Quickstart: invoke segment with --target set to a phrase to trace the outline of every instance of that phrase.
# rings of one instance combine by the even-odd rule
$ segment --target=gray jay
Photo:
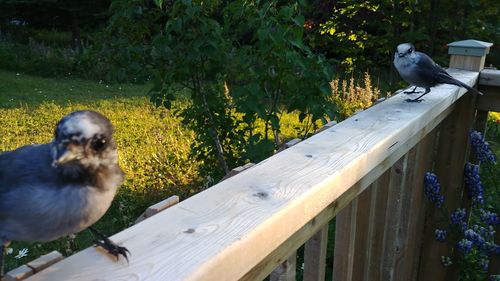
[[[413,90],[405,93],[409,94],[414,93],[417,87],[425,88],[425,93],[414,99],[406,99],[410,102],[419,102],[423,96],[430,92],[430,88],[442,84],[450,84],[465,88],[470,91],[482,95],[482,93],[475,89],[455,79],[442,68],[432,60],[429,56],[424,53],[416,51],[414,46],[409,43],[405,43],[398,45],[394,57],[394,65],[401,77],[407,82],[416,87]]]
[[[1,265],[3,265],[3,249],[11,241],[43,242],[54,240],[60,237],[79,232],[88,228],[101,239],[96,243],[117,258],[121,255],[128,260],[127,249],[116,244],[90,226],[102,217],[109,207],[116,193],[117,189],[123,182],[124,175],[118,164],[118,156],[116,146],[112,136],[114,129],[111,123],[105,116],[93,111],[76,111],[62,118],[56,126],[54,139],[51,143],[25,146],[0,154],[0,233]],[[3,274],[3,266],[0,274]]]

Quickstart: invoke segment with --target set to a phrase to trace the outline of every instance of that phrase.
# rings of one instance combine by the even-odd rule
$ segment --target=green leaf
[[[292,39],[291,41],[290,39],[290,44],[291,44],[296,47],[300,49],[301,50],[309,49],[303,44],[302,40],[298,39]]]
[[[274,129],[279,129],[280,127],[280,122],[278,116],[277,116],[274,114],[269,116],[269,120],[271,121],[271,124]]]
[[[163,0],[154,0],[154,2],[158,7],[162,8],[163,2]]]
[[[302,27],[304,26],[305,19],[303,15],[299,15],[294,18],[293,17],[293,21],[297,26]]]

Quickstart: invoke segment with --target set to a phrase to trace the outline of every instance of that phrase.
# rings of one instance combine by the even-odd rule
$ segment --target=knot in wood
[[[268,193],[263,191],[259,191],[259,192],[253,194],[253,196],[257,197],[261,199],[266,199],[268,197]]]
[[[186,233],[190,234],[195,232],[195,229],[191,228],[189,228],[183,232]]]

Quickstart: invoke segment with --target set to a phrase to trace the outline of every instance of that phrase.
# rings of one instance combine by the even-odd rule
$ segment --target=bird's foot
[[[418,99],[407,99],[404,101],[409,102],[421,102],[424,100],[420,98],[416,98]]]
[[[416,93],[420,93],[422,92],[416,91],[418,87],[416,86],[414,86],[412,90],[408,91],[404,91],[403,93],[408,95]]]
[[[117,261],[118,260],[120,255],[121,255],[126,259],[127,263],[129,262],[128,257],[130,253],[130,251],[125,247],[120,246],[115,243],[108,238],[106,237],[102,237],[102,240],[100,240],[96,242],[96,246],[99,246],[108,251],[108,253],[116,257]]]
[[[412,90],[410,91],[405,91],[402,93],[409,95],[416,93],[423,93],[420,91]]]

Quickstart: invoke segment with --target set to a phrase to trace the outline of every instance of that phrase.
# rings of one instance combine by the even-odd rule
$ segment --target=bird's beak
[[[400,52],[397,53],[398,57],[402,58],[400,57],[404,57],[405,54],[403,53],[398,53]]]
[[[70,144],[65,147],[58,147],[56,159],[53,161],[52,166],[56,167],[73,161],[82,159],[82,152],[80,148],[76,145]]]

